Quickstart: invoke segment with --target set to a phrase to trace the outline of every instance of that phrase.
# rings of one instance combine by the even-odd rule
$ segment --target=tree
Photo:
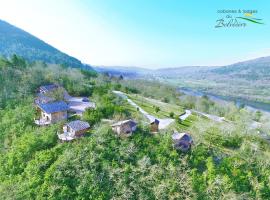
[[[259,122],[262,116],[261,110],[260,112],[259,110],[255,112],[254,120],[258,122]]]

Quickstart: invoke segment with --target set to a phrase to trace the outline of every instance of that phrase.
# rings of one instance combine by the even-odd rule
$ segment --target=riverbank
[[[207,95],[209,99],[215,102],[222,103],[234,103],[238,106],[243,106],[252,111],[258,111],[264,112],[270,114],[270,104],[252,101],[246,100],[247,99],[242,99],[225,96],[221,96],[213,94],[203,92],[194,90],[189,88],[179,88],[179,91],[184,94],[192,96],[201,97],[205,95]]]

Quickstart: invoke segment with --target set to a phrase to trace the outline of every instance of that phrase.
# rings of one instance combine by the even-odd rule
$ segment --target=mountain
[[[250,80],[266,79],[270,79],[270,56],[266,57],[263,57],[246,61],[237,63],[230,65],[222,67],[212,70],[212,72],[221,75],[227,75],[231,76],[245,79]]]
[[[154,72],[153,70],[149,69],[142,68],[138,67],[131,67],[113,66],[96,66],[92,68],[98,72],[103,73],[107,73],[114,76],[119,76],[121,75],[128,78],[137,78],[147,75],[145,74],[150,74]]]
[[[10,57],[14,54],[18,55],[25,58],[29,61],[42,61],[47,63],[58,64],[64,64],[71,67],[81,67],[88,68],[84,65],[79,60],[64,53],[55,48],[34,36],[21,29],[14,26],[0,19],[0,55],[6,57]]]

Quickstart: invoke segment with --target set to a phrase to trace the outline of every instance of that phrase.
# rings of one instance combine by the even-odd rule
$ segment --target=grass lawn
[[[190,126],[191,128],[192,123],[198,120],[198,116],[191,114],[193,115],[191,115],[185,120],[180,123],[180,125],[178,122],[178,128],[180,128],[182,130],[189,130]]]
[[[127,96],[139,106],[143,109],[150,114],[155,116],[159,118],[170,118],[170,113],[172,112],[174,113],[174,117],[178,116],[184,113],[185,112],[183,108],[183,107],[176,105],[162,102],[158,100],[148,98],[138,95],[134,94],[130,94]],[[159,107],[160,109],[159,113],[155,111],[155,107]]]
[[[131,105],[127,102],[126,102],[122,105],[130,114],[131,112],[131,118],[132,118],[138,121],[145,121],[146,123],[147,119],[138,111],[137,110],[134,106]]]

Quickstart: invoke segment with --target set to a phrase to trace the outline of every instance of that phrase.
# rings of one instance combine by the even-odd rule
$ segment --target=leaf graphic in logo
[[[263,24],[265,23],[259,22],[261,19],[252,18],[240,17],[235,17],[237,18],[249,21],[250,22],[258,24]]]

